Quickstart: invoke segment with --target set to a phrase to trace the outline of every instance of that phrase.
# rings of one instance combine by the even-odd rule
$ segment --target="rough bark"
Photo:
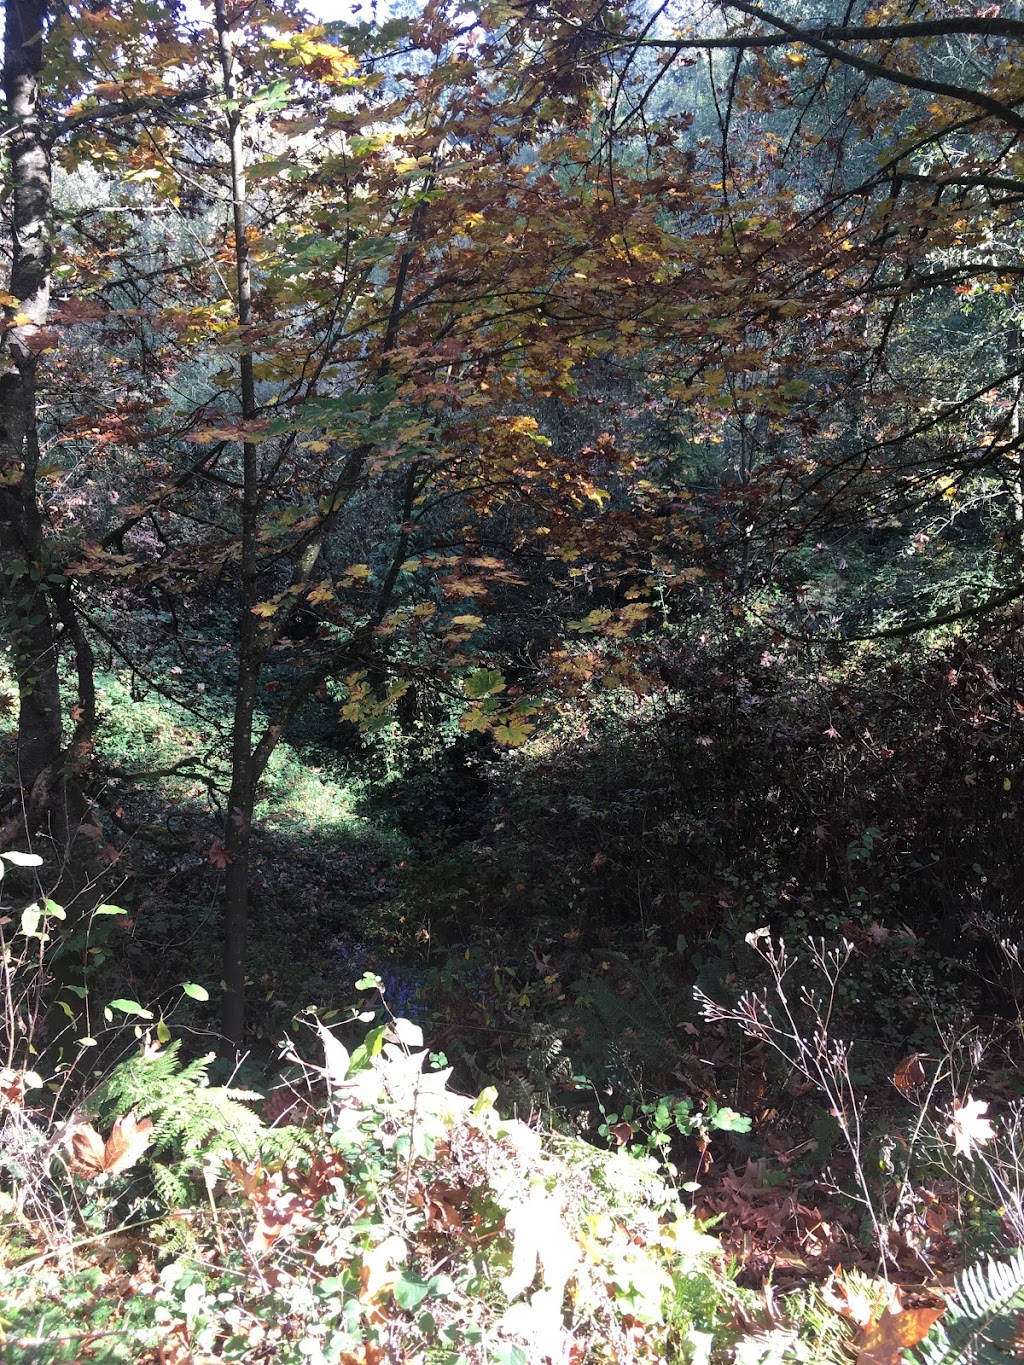
[[[8,116],[11,255],[10,297],[17,301],[6,308],[5,371],[0,377],[0,576],[6,637],[12,650],[20,703],[16,806],[11,843],[27,839],[45,810],[54,808],[61,768],[61,704],[56,644],[49,600],[43,514],[36,483],[39,454],[37,423],[37,366],[49,309],[51,178],[49,149],[42,124],[39,96],[48,0],[7,0],[3,81]]]

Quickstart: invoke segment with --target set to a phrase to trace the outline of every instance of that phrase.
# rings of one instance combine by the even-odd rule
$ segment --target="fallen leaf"
[[[110,1136],[105,1142],[91,1125],[83,1124],[77,1125],[69,1132],[68,1143],[71,1154],[70,1170],[73,1174],[94,1180],[102,1175],[117,1176],[135,1165],[152,1141],[153,1120],[147,1118],[137,1122],[134,1110],[114,1123]]]
[[[876,1324],[868,1330],[858,1344],[857,1365],[901,1365],[904,1352],[924,1340],[937,1320],[945,1311],[944,1307],[929,1307],[901,1309],[887,1306]]]

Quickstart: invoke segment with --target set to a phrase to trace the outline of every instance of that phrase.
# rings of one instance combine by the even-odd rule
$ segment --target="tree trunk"
[[[8,0],[5,12],[4,90],[11,124],[9,164],[11,255],[10,295],[18,302],[7,309],[6,360],[10,367],[0,378],[0,571],[6,634],[12,649],[20,702],[17,809],[1,831],[7,844],[27,841],[44,810],[60,813],[61,705],[57,653],[48,592],[43,513],[35,484],[39,459],[36,392],[38,355],[43,344],[49,307],[50,250],[47,238],[52,203],[50,158],[39,109],[39,80],[44,58],[43,32],[48,13],[48,0]]]
[[[245,1042],[245,980],[251,847],[251,824],[258,778],[253,753],[253,727],[263,651],[258,622],[252,610],[258,600],[258,521],[260,501],[258,451],[254,442],[243,439],[238,661],[232,736],[232,779],[224,842],[229,859],[226,876],[224,923],[222,1030],[227,1051],[237,1053]],[[236,316],[241,329],[251,324],[251,282],[247,228],[247,199],[241,109],[225,0],[215,0],[215,19],[225,99],[230,165],[237,297]],[[239,358],[239,387],[243,422],[254,420],[257,410],[252,352],[244,351]]]

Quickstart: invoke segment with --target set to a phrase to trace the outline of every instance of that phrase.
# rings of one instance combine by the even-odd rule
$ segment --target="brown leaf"
[[[114,1123],[110,1136],[105,1142],[93,1127],[86,1124],[77,1125],[71,1130],[68,1140],[71,1156],[70,1168],[73,1174],[90,1179],[95,1179],[102,1175],[117,1176],[135,1165],[152,1141],[153,1120],[147,1118],[137,1122],[134,1110]]]
[[[134,1110],[115,1122],[104,1149],[104,1170],[111,1175],[117,1175],[134,1166],[152,1142],[153,1121],[149,1117],[137,1122]]]
[[[6,1109],[20,1109],[23,1104],[25,1092],[25,1085],[24,1074],[6,1067],[0,1070],[0,1114]]]
[[[896,1088],[904,1092],[911,1090],[924,1083],[926,1079],[926,1074],[921,1060],[924,1054],[916,1053],[905,1058],[897,1065],[893,1077],[893,1082]]]
[[[103,1173],[104,1142],[98,1133],[89,1125],[82,1124],[75,1127],[69,1135],[68,1143],[71,1154],[70,1170],[73,1174],[87,1178],[94,1178]]]
[[[221,840],[215,839],[212,843],[207,855],[209,863],[220,870],[225,870],[232,860],[230,855],[225,848]]]

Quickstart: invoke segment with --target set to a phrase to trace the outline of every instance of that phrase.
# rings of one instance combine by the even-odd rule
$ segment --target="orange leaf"
[[[926,1337],[934,1324],[946,1309],[942,1307],[910,1308],[900,1311],[887,1307],[878,1321],[864,1336],[859,1345],[857,1360],[859,1365],[900,1365],[905,1350],[918,1344]]]

